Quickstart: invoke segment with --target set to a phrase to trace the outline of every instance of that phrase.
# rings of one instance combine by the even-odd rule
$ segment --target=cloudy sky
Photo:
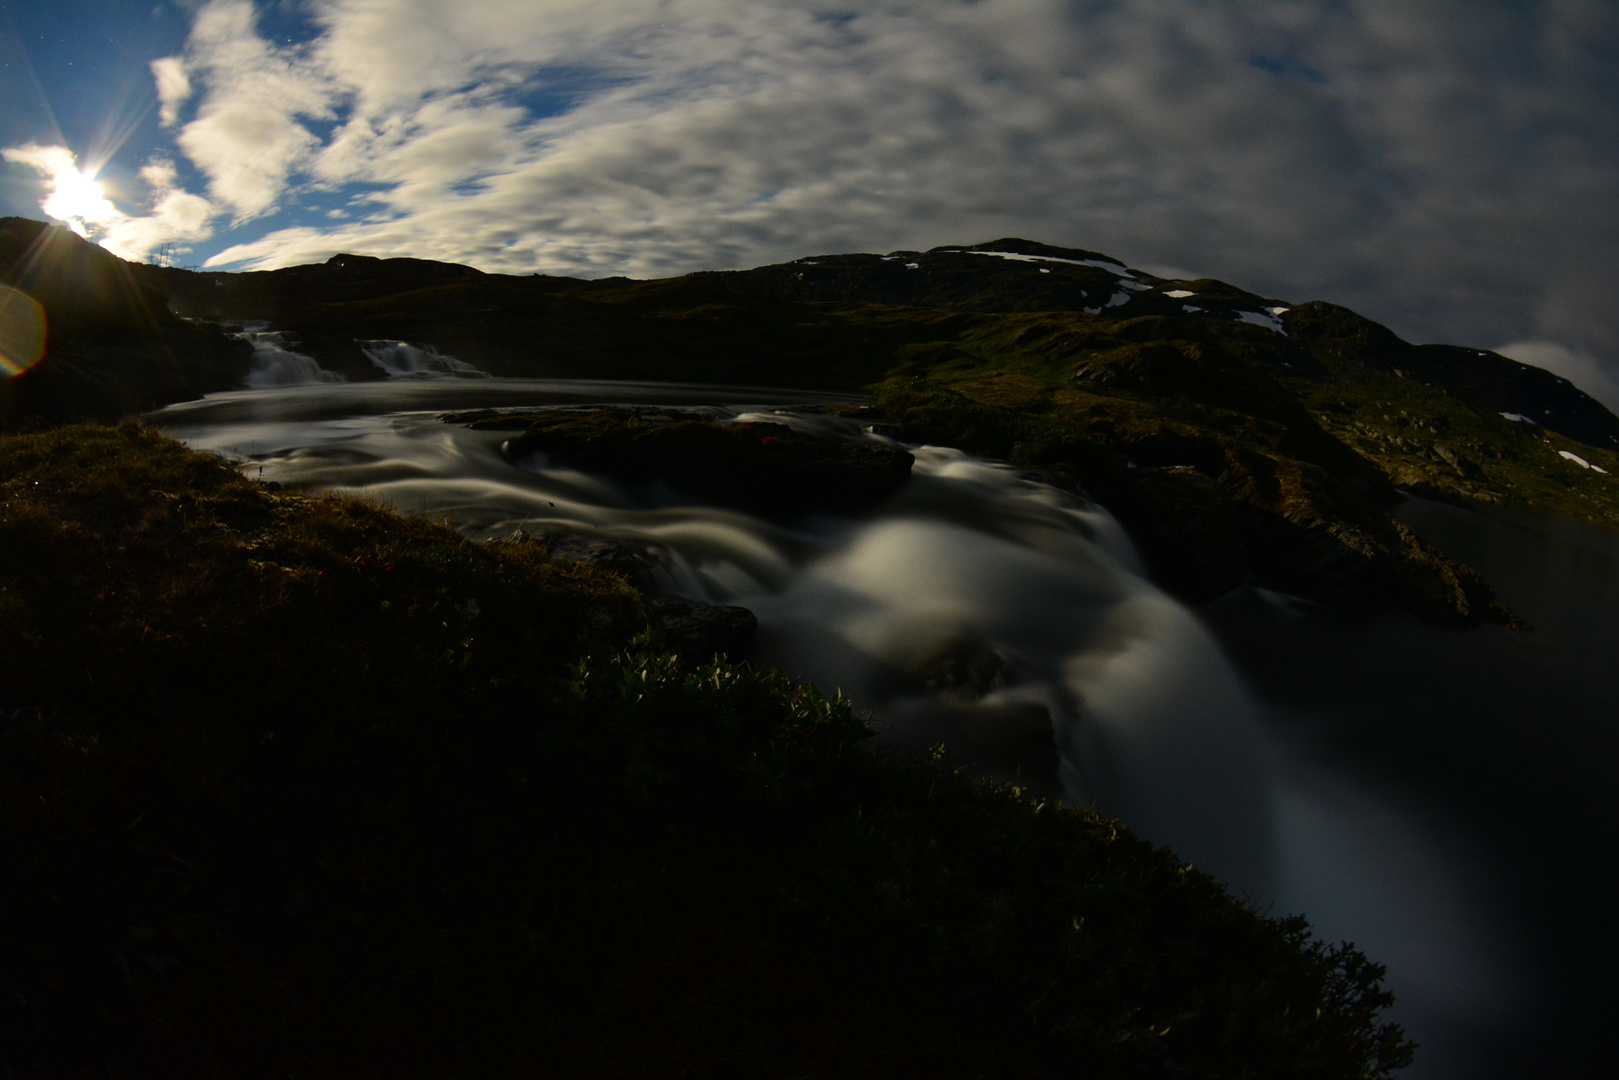
[[[1619,304],[1610,264],[1619,249],[1619,5],[1601,0],[1308,0],[1268,3],[1205,0],[594,0],[0,0],[0,213],[65,217],[123,256],[247,270],[319,260],[339,251],[435,258],[501,271],[648,277],[755,265],[818,253],[913,249],[1013,235],[1095,250],[1172,277],[1214,276],[1283,300],[1327,299],[1352,306],[1414,340],[1492,347],[1557,370],[1619,408]]]

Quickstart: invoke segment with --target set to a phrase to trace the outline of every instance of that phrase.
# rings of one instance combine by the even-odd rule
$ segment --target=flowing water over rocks
[[[545,534],[558,554],[616,568],[663,602],[695,648],[745,652],[751,630],[755,658],[852,697],[886,742],[916,753],[941,752],[964,768],[1110,813],[1277,913],[1306,909],[1323,936],[1355,940],[1392,967],[1390,979],[1415,1038],[1438,1043],[1410,1075],[1480,1075],[1523,995],[1524,966],[1492,861],[1469,854],[1467,832],[1418,799],[1386,799],[1360,769],[1338,766],[1307,688],[1288,699],[1266,657],[1319,633],[1317,610],[1246,588],[1197,613],[1150,584],[1121,525],[1081,495],[944,447],[914,446],[909,481],[872,507],[790,511],[790,500],[773,502],[769,517],[683,494],[657,476],[614,479],[582,469],[534,442],[511,442],[524,410],[634,405],[831,444],[896,446],[891,439],[830,408],[848,399],[795,392],[643,384],[447,379],[427,382],[301,387],[220,395],[152,415],[172,436],[241,461],[249,473],[291,488],[357,493],[406,512],[442,516],[476,538]],[[513,410],[512,423],[445,422],[446,411]],[[746,607],[757,619],[709,617],[696,602]],[[1329,678],[1332,665],[1313,652],[1298,667]],[[1462,642],[1459,632],[1422,628],[1436,640]]]

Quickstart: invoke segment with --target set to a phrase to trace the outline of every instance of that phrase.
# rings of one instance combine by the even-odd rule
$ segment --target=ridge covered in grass
[[[552,560],[534,542],[473,544],[447,528],[358,502],[269,491],[219,461],[132,426],[67,428],[0,438],[0,846],[7,864],[0,943],[0,1055],[13,1076],[422,1076],[599,1075],[949,1075],[1382,1076],[1411,1058],[1399,1028],[1380,1023],[1382,970],[1355,951],[1313,943],[1302,920],[1270,921],[1115,822],[866,748],[867,727],[849,709],[775,673],[661,653],[639,600],[621,579]]]

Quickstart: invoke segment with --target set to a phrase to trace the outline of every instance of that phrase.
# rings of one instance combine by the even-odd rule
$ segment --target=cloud
[[[151,192],[150,210],[143,216],[125,218],[109,227],[101,241],[105,247],[124,258],[139,260],[167,246],[204,240],[214,235],[213,222],[220,210],[204,197],[187,192],[178,186],[178,171],[173,161],[154,157],[140,169],[140,176]]]
[[[39,204],[45,213],[123,258],[139,260],[160,247],[178,241],[198,241],[213,236],[212,220],[220,213],[207,199],[184,191],[177,184],[178,172],[172,160],[152,158],[139,172],[150,192],[150,206],[146,214],[133,217],[117,207],[104,193],[98,181],[80,171],[76,157],[65,147],[28,144],[4,149],[4,160],[34,168],[42,177],[47,195]]]
[[[182,57],[165,57],[152,62],[150,66],[156,83],[160,109],[160,124],[165,127],[171,127],[177,122],[181,106],[191,96],[192,88]]]
[[[193,120],[182,128],[177,141],[188,158],[208,176],[209,193],[216,202],[233,210],[238,224],[274,210],[290,177],[320,143],[300,120],[332,117],[331,87],[316,65],[305,63],[297,52],[274,48],[255,32],[255,11],[249,0],[212,0],[199,10],[190,33],[184,64],[207,88]]]
[[[1607,264],[1619,243],[1619,8],[1573,2],[1304,0],[1257,6],[1145,0],[1125,5],[1026,0],[878,0],[857,6],[809,0],[617,0],[609,5],[563,0],[308,0],[309,35],[267,40],[248,0],[212,0],[198,8],[184,53],[153,65],[164,119],[176,126],[176,147],[206,178],[209,204],[234,214],[237,226],[210,264],[262,268],[324,258],[339,250],[430,257],[512,272],[650,276],[783,260],[817,252],[902,249],[1019,235],[1106,252],[1133,264],[1224,278],[1281,300],[1327,299],[1352,306],[1414,340],[1550,342],[1601,367],[1619,357],[1619,310]],[[202,204],[181,200],[163,212],[172,228],[201,220]]]

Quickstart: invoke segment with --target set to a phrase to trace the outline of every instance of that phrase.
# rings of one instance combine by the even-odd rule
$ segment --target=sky
[[[1014,236],[1097,251],[1166,277],[1216,277],[1280,301],[1332,300],[1386,324],[1406,338],[1494,349],[1556,371],[1619,410],[1619,303],[1611,263],[1619,248],[1619,4],[1604,0],[864,0],[0,0],[0,213],[65,220],[124,257],[239,271],[318,261],[340,252],[458,261],[491,271],[647,278],[853,251],[915,250]]]

